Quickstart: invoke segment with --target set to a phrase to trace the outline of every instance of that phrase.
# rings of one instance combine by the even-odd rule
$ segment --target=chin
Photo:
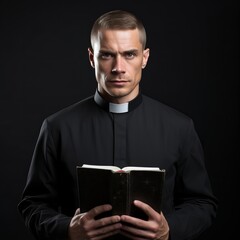
[[[111,97],[116,98],[120,98],[125,97],[130,94],[128,93],[130,92],[123,91],[109,91]]]

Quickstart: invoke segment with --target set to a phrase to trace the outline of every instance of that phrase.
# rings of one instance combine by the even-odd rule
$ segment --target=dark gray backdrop
[[[148,46],[152,50],[149,63],[143,74],[142,87],[143,92],[183,112],[193,118],[205,151],[206,164],[212,183],[212,187],[220,202],[217,219],[212,227],[203,239],[234,239],[238,226],[234,218],[239,218],[239,204],[236,197],[237,192],[239,152],[238,122],[239,118],[238,90],[239,51],[238,44],[239,36],[238,19],[239,7],[232,1],[157,1],[151,0],[105,1],[88,1],[80,3],[76,1],[12,1],[2,0],[0,4],[0,147],[1,154],[0,180],[0,201],[0,235],[2,239],[18,239],[31,240],[32,238],[25,228],[24,224],[17,211],[17,204],[24,186],[32,154],[42,121],[47,116],[95,92],[96,85],[93,71],[88,63],[88,52],[90,27],[95,19],[103,12],[114,9],[123,9],[132,11],[142,18],[148,32]]]

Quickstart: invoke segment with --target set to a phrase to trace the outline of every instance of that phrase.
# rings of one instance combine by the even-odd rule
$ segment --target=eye
[[[125,54],[125,58],[130,59],[134,58],[136,55],[136,53],[131,51],[132,52],[126,52]]]
[[[101,52],[99,55],[100,58],[106,60],[111,58],[114,56],[110,53],[106,52]]]

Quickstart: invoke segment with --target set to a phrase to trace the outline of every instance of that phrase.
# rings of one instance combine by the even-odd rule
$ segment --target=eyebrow
[[[130,50],[126,50],[122,52],[119,53],[121,54],[132,53],[135,52],[133,53],[137,53],[140,51],[137,49],[128,49]],[[99,53],[108,53],[114,54],[118,53],[115,51],[102,49],[102,50],[99,51]]]

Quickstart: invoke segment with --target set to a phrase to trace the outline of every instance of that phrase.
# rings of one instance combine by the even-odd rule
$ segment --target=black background
[[[1,239],[20,239],[29,240],[33,239],[24,226],[23,221],[17,211],[17,207],[25,182],[34,147],[43,119],[47,116],[94,93],[96,85],[93,71],[88,61],[89,34],[93,22],[100,14],[113,9],[123,9],[131,11],[142,19],[148,34],[148,46],[151,50],[149,62],[143,73],[141,85],[143,92],[189,115],[194,121],[205,151],[206,164],[212,183],[213,190],[220,202],[216,221],[203,239],[234,239],[238,232],[239,208],[237,197],[239,150],[239,108],[238,98],[239,90],[239,46],[238,5],[232,1],[155,1],[151,0],[105,1],[52,1],[2,1],[0,5],[0,126],[0,152],[1,156],[0,179],[0,233]]]

